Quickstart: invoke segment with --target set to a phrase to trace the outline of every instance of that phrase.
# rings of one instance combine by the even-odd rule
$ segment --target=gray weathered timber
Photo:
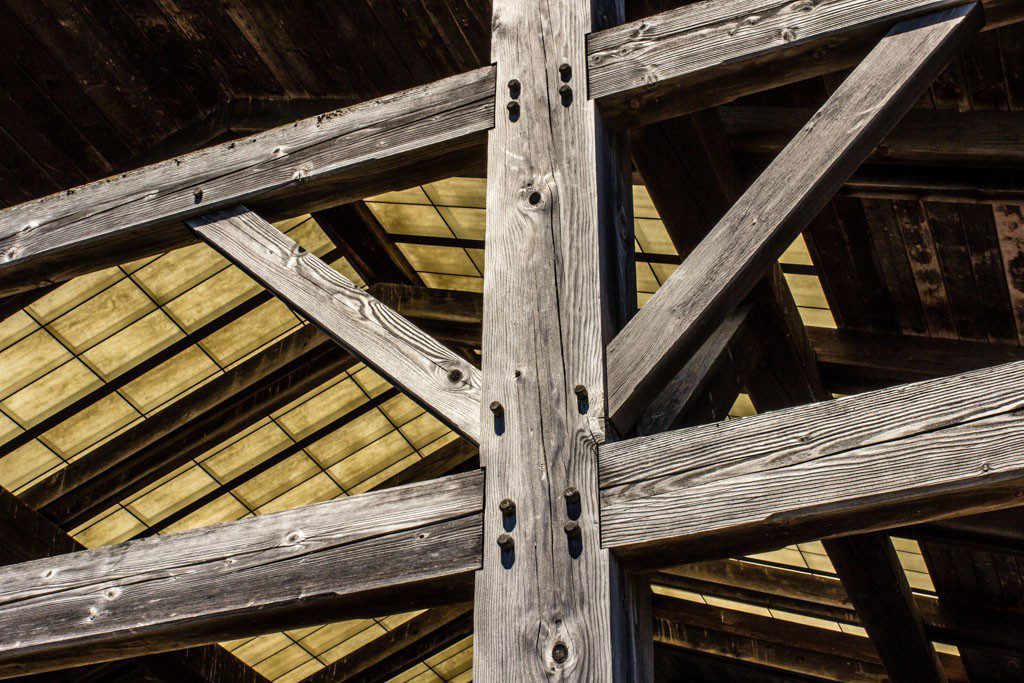
[[[484,68],[284,126],[251,137],[210,148],[0,211],[0,295],[25,290],[194,242],[194,236],[181,221],[246,202],[273,220],[343,203],[380,192],[450,176],[480,157],[485,133],[493,123],[494,67]]]
[[[609,384],[622,388],[609,408],[611,420],[621,432],[631,427],[664,378],[671,376],[757,281],[927,87],[959,46],[973,34],[978,24],[977,5],[967,5],[903,23],[893,28],[716,226],[608,347]]]
[[[383,374],[449,425],[473,441],[479,441],[480,372],[406,319],[393,311],[245,207],[236,208],[189,221],[189,225],[208,243],[290,305],[294,307],[331,337]]]
[[[602,542],[609,548],[666,565],[681,558],[703,559],[779,546],[794,541],[880,529],[1020,504],[1024,493],[1024,469],[1018,456],[1024,440],[1023,362],[765,414],[721,424],[703,426],[606,445],[600,452],[602,491]]]
[[[481,516],[483,505],[483,474],[479,471],[220,525],[0,568],[0,678],[162,651],[328,621],[334,616],[380,615],[462,599],[469,595],[473,572],[480,567]]]
[[[742,96],[855,66],[885,32],[899,21],[965,4],[963,0],[705,0],[592,34],[588,41],[591,97],[597,99],[609,115],[629,125],[647,123],[729,102]],[[983,3],[987,28],[1024,19],[1024,5],[1017,0],[987,0]]]
[[[648,624],[643,608],[646,589],[621,573],[614,558],[600,547],[596,446],[605,439],[606,389],[603,352],[607,341],[635,306],[631,269],[632,235],[628,159],[617,136],[609,136],[587,94],[585,35],[599,25],[622,21],[621,1],[554,0],[538,6],[513,0],[495,0],[491,54],[498,67],[495,126],[489,138],[483,349],[484,377],[480,452],[487,475],[483,570],[476,576],[474,678],[479,681],[597,681],[649,679],[650,646],[639,630]],[[515,502],[514,515],[504,516],[498,505],[504,498]],[[511,535],[515,546],[504,550],[496,543],[500,533]],[[570,519],[578,524],[578,536],[567,534],[563,527]],[[566,487],[578,490],[578,500],[565,500]]]

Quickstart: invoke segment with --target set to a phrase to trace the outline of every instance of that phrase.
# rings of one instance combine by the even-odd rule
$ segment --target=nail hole
[[[571,87],[567,85],[562,85],[559,89],[559,93],[561,97],[561,102],[563,106],[567,107],[571,105],[573,100],[573,91]]]
[[[521,93],[521,83],[516,79],[511,79],[508,83],[509,96],[513,99],[518,99]]]
[[[196,189],[193,194],[194,194],[194,202],[197,204],[201,203],[203,196],[203,189]]]
[[[567,82],[571,80],[572,74],[572,67],[567,63],[562,63],[558,68],[559,73],[563,82]]]
[[[507,104],[507,109],[509,113],[509,120],[514,123],[518,121],[520,117],[520,105],[516,102],[512,101]]]

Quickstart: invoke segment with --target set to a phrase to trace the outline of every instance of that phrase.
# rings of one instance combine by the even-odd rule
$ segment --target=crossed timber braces
[[[1019,363],[719,424],[629,438],[642,413],[707,340],[739,325],[736,306],[976,30],[1020,19],[1024,9],[1017,0],[713,0],[625,24],[617,1],[553,0],[540,6],[494,0],[494,65],[0,212],[0,293],[13,294],[202,238],[478,446],[484,470],[222,525],[0,568],[0,676],[9,677],[313,624],[465,600],[475,589],[475,679],[480,680],[651,680],[651,620],[643,573],[682,561],[722,557],[813,538],[841,536],[1020,504],[1024,486],[1023,364]],[[450,175],[476,162],[487,139],[488,217],[482,373],[264,221]],[[632,232],[625,128],[856,64],[856,69],[645,307],[633,316]]]

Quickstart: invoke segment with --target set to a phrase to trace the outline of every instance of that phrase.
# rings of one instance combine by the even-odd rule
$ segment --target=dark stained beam
[[[656,643],[700,651],[831,681],[865,681],[880,683],[889,679],[870,643],[861,637],[760,615],[656,595],[653,604]],[[943,656],[940,661],[949,680],[967,683],[967,678],[957,657]]]
[[[840,580],[827,576],[732,559],[684,565],[659,572],[652,576],[652,584],[733,600],[752,605],[777,609],[825,620],[857,625],[861,625],[860,617]],[[976,605],[969,609],[957,609],[926,595],[913,595],[917,610],[922,614],[928,639],[958,646],[978,645],[997,651],[1020,654],[1024,651],[1024,645],[1016,635],[1024,625],[1024,619],[1012,610],[997,610]]]
[[[10,677],[322,623],[338,616],[377,616],[466,598],[481,560],[483,473],[478,472],[341,499],[303,508],[190,531],[0,568],[0,677]]]
[[[733,658],[720,656],[697,650],[689,650],[657,642],[654,649],[655,683],[676,683],[680,681],[695,680],[705,683],[742,683],[753,680],[763,683],[823,683],[825,679],[803,675]]]
[[[196,239],[182,221],[245,201],[274,220],[340,204],[384,191],[447,177],[480,158],[485,132],[493,125],[494,67],[483,68],[184,156],[7,209],[0,214],[0,294],[8,294],[58,282],[91,271],[188,244]]]
[[[1024,376],[1024,362],[759,415],[719,425],[693,428],[606,445],[599,451],[602,486],[602,542],[647,563],[671,564],[674,558],[705,559],[778,547],[796,541],[875,530],[1018,505],[1024,474],[1017,455],[1024,440],[1024,421],[1018,413],[1024,402],[1018,380]]]
[[[316,221],[367,285],[382,283],[397,283],[423,286],[423,281],[376,217],[363,201],[331,208],[312,214]]]
[[[1024,359],[1024,349],[1014,345],[919,337],[809,327],[808,333],[826,383],[836,393],[852,393],[965,372]]]
[[[961,112],[912,109],[868,157],[868,162],[888,162],[906,164],[1018,167],[1024,159],[1024,112]],[[732,149],[738,153],[772,157],[782,150],[814,113],[813,109],[793,107],[761,107],[727,106],[719,109]]]
[[[243,206],[188,221],[198,235],[244,271],[299,311],[337,342],[350,350],[451,427],[473,441],[480,439],[480,371],[350,281],[313,254],[308,252],[257,215]]]
[[[893,682],[914,683],[943,683],[946,678],[933,645],[926,635],[923,619],[915,604],[908,581],[889,536],[881,531],[834,539],[824,539],[823,544],[849,597],[867,630],[870,639]]]
[[[620,390],[609,405],[609,417],[621,433],[630,428],[661,386],[749,291],[897,121],[910,108],[955,52],[976,30],[978,17],[974,4],[898,25],[885,37],[818,112],[813,122],[801,131],[686,260],[688,266],[677,270],[608,346],[609,385]]]
[[[4,539],[0,547],[0,566],[32,561],[84,550],[83,546],[5,489],[0,488],[0,538]],[[267,683],[265,678],[244,664],[221,646],[210,645],[182,650],[157,656],[141,657],[121,664],[126,667],[140,667],[145,675],[167,683]],[[108,677],[112,675],[103,664],[73,672],[73,680],[94,677]]]
[[[767,0],[728,0],[698,2],[601,31],[589,37],[590,97],[599,100],[606,113],[627,125],[649,123],[725,103],[747,95],[855,66],[896,22],[965,4],[962,0],[831,0],[797,4]],[[1021,20],[1024,7],[1016,0],[983,0],[986,29]]]

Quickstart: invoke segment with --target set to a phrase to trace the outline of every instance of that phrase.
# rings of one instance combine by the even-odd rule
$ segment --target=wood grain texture
[[[479,156],[485,132],[493,123],[493,68],[488,67],[227,143],[0,211],[0,293],[18,292],[194,242],[195,238],[181,221],[247,201],[274,220],[342,203],[387,190],[446,177]]]
[[[340,617],[379,615],[428,606],[467,595],[473,571],[479,568],[484,475],[475,472],[225,524],[0,568],[0,676],[6,677],[181,648],[190,645],[315,624]]]
[[[200,237],[310,320],[336,341],[352,351],[446,423],[473,441],[479,441],[480,372],[406,319],[394,312],[311,253],[306,251],[271,225],[243,206],[235,209],[188,221]]]
[[[719,556],[735,551],[752,552],[753,547],[776,547],[789,542],[883,528],[1019,504],[1024,488],[1024,471],[1015,455],[1024,440],[1024,394],[1017,383],[1024,374],[1024,363],[1013,364],[738,420],[611,444],[601,449],[602,504],[602,541],[608,546],[666,564],[679,557]]]
[[[474,635],[474,679],[480,681],[583,681],[644,680],[651,675],[635,627],[646,625],[642,610],[631,608],[644,600],[599,543],[596,446],[606,438],[604,346],[635,304],[629,266],[633,243],[628,162],[617,139],[608,136],[586,91],[585,35],[597,26],[622,21],[622,3],[557,0],[537,6],[512,0],[494,2],[492,56],[498,67],[495,127],[489,137],[484,317],[481,461],[488,474],[483,569],[477,576]],[[497,504],[504,499],[515,501],[515,516],[505,519]],[[515,548],[503,552],[495,542],[500,533],[510,533]],[[571,518],[579,524],[580,537],[571,539],[562,528]],[[569,504],[562,495],[569,485],[579,490],[579,503]],[[517,115],[506,109],[510,101],[518,105]],[[558,91],[564,85],[573,91],[567,97]],[[578,386],[586,390],[579,399],[573,390]],[[496,401],[498,415],[488,408]]]
[[[629,125],[647,123],[725,103],[749,94],[855,66],[877,40],[898,21],[964,4],[962,0],[833,0],[802,1],[784,0],[704,0],[596,33],[589,37],[590,93],[610,115]],[[1024,7],[1016,0],[983,2],[989,28],[1024,17]]]
[[[976,30],[978,19],[975,5],[969,5],[900,24],[887,35],[766,170],[608,347],[609,383],[623,392],[609,408],[612,421],[621,432],[630,427],[664,378],[674,372],[749,290],[899,119],[911,107],[953,53]]]

